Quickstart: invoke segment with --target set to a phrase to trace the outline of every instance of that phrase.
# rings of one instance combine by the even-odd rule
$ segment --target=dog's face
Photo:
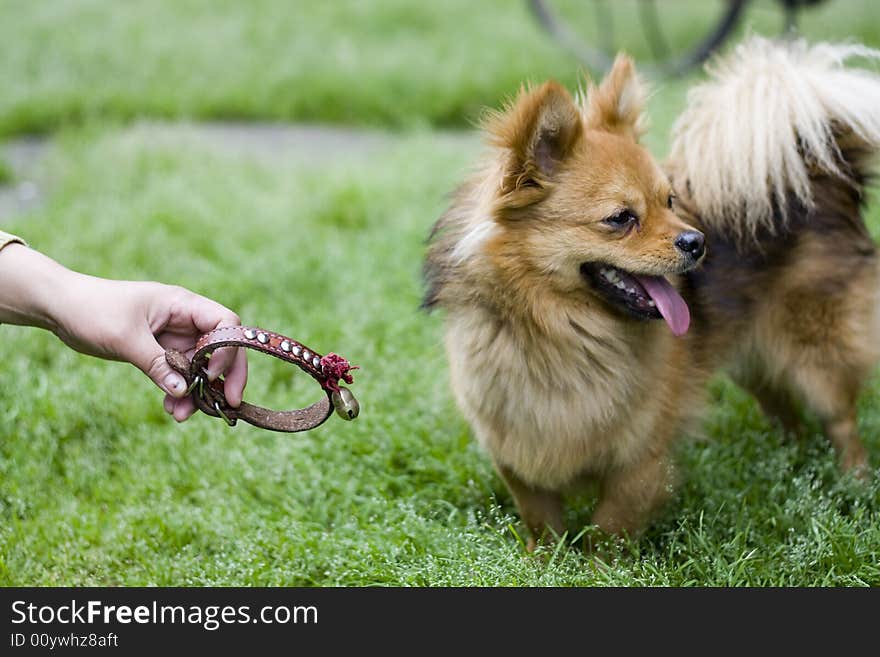
[[[687,306],[664,276],[681,273],[695,266],[704,254],[703,235],[683,222],[673,211],[674,200],[671,185],[647,150],[638,144],[644,92],[629,59],[620,57],[600,87],[591,89],[584,107],[579,107],[564,88],[550,81],[534,91],[523,92],[506,112],[496,116],[489,128],[507,159],[496,205],[496,217],[501,229],[490,247],[499,265],[521,275],[529,270],[561,293],[593,295],[615,308],[640,318],[665,318],[676,335],[686,332],[689,321]]]

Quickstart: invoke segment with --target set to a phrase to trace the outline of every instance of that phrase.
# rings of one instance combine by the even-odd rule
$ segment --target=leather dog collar
[[[221,417],[232,427],[241,419],[257,427],[282,432],[297,432],[312,429],[325,422],[334,409],[343,419],[352,420],[359,414],[359,404],[349,390],[339,385],[340,380],[350,384],[354,382],[349,371],[357,368],[349,364],[347,360],[333,353],[322,356],[299,342],[279,334],[254,327],[223,327],[207,333],[198,339],[191,362],[180,350],[166,349],[166,362],[186,379],[189,393],[198,409],[212,417]],[[295,365],[315,379],[326,393],[325,397],[305,408],[287,411],[274,411],[244,402],[236,410],[226,402],[223,380],[208,381],[206,369],[210,354],[216,349],[229,346],[252,349],[275,357]]]

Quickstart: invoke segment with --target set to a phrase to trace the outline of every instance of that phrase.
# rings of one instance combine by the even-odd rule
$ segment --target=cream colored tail
[[[690,91],[687,107],[674,126],[671,160],[676,175],[687,179],[690,196],[705,223],[738,239],[753,235],[760,227],[774,231],[786,218],[786,208],[792,196],[808,208],[813,205],[811,175],[832,175],[857,184],[865,173],[864,154],[873,154],[880,146],[880,75],[864,68],[844,68],[846,60],[880,60],[880,52],[860,45],[819,43],[811,46],[804,41],[778,42],[752,36],[726,57],[716,60],[706,68],[711,78]]]

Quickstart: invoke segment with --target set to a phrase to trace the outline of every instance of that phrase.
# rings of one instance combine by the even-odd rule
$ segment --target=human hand
[[[165,410],[181,422],[196,412],[191,397],[185,396],[186,384],[182,376],[168,366],[164,354],[166,348],[175,348],[191,358],[198,336],[217,328],[240,325],[239,319],[232,311],[217,303],[183,288],[152,282],[133,282],[102,279],[73,272],[46,256],[21,244],[10,244],[0,251],[0,322],[41,327],[52,331],[65,343],[80,352],[103,358],[130,362],[140,369],[165,393]],[[244,350],[235,347],[215,350],[209,361],[208,374],[211,381],[224,374],[226,399],[233,408],[240,405],[247,378],[247,364]]]
[[[151,282],[117,281],[74,274],[53,314],[54,324],[52,329],[60,339],[77,351],[102,358],[129,362],[139,368],[165,393],[164,409],[180,423],[188,418],[197,410],[190,396],[184,395],[187,385],[182,376],[169,367],[165,359],[165,349],[174,348],[192,358],[196,341],[203,334],[216,328],[241,325],[238,316],[220,304],[180,287]],[[244,349],[225,348],[214,351],[207,369],[209,380],[224,375],[225,395],[230,406],[239,407],[247,378],[247,361]]]

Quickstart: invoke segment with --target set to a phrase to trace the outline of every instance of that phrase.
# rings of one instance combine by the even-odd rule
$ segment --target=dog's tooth
[[[631,294],[635,294],[636,292],[635,288],[631,287],[626,290]]]
[[[624,289],[626,288],[626,284],[622,281],[618,281],[616,284],[616,287],[623,290]]]
[[[653,300],[648,300],[647,302],[648,306],[653,307],[655,307],[656,304],[655,303]]]

